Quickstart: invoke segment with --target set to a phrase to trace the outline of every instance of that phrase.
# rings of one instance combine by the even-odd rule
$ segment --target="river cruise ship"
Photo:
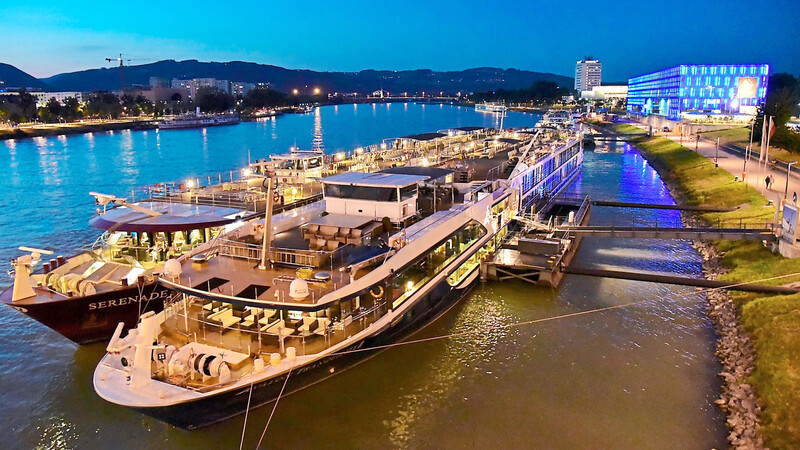
[[[321,186],[320,179],[335,172],[333,168],[326,164],[326,155],[320,150],[301,150],[293,147],[289,153],[270,155],[270,159],[261,159],[250,163],[245,175],[268,176],[275,180],[277,193],[276,200],[284,204],[299,198],[312,198],[317,199],[321,198]]]
[[[240,123],[240,117],[236,114],[231,113],[221,114],[203,114],[198,112],[194,113],[188,113],[173,117],[165,118],[157,127],[162,130],[200,128],[212,126],[231,125]]]
[[[240,209],[184,203],[149,201],[130,203],[112,196],[95,194],[99,204],[105,206],[115,203],[119,206],[100,213],[90,221],[90,225],[105,231],[94,243],[73,257],[54,256],[52,251],[25,247],[19,248],[28,253],[13,260],[14,284],[0,295],[0,300],[74,341],[80,344],[109,339],[119,322],[134,328],[142,311],[161,311],[168,291],[155,282],[166,260],[178,257],[205,243],[252,216],[253,212]]]
[[[107,401],[129,407],[182,428],[192,429],[220,421],[276,399],[287,381],[287,393],[331,376],[370,355],[370,348],[395,341],[433,320],[465,295],[477,278],[481,261],[491,255],[504,238],[519,209],[561,191],[579,174],[582,163],[580,140],[575,134],[555,133],[546,139],[540,131],[511,159],[496,164],[504,155],[461,161],[474,164],[475,176],[465,184],[454,180],[452,169],[430,167],[403,167],[372,173],[343,173],[324,179],[324,200],[297,209],[247,223],[166,264],[159,282],[173,292],[161,313],[144,313],[137,328],[123,337],[121,325],[107,346],[108,351],[96,368],[93,378],[94,390]]]
[[[485,102],[481,103],[475,103],[475,112],[496,113],[502,113],[506,112],[508,108],[504,105],[499,103],[491,102]]]

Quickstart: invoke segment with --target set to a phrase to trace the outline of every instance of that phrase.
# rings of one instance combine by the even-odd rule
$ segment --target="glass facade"
[[[755,114],[757,105],[763,104],[766,94],[769,72],[769,66],[765,64],[757,65],[683,65],[629,79],[629,84],[627,109],[630,113],[643,115],[658,114],[673,120],[680,120],[683,112],[691,112],[713,114]]]

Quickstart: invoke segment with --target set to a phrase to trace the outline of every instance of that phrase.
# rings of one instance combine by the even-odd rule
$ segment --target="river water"
[[[558,291],[515,281],[479,285],[447,314],[415,335],[415,339],[476,330],[468,335],[392,348],[335,377],[282,399],[262,442],[269,448],[491,448],[705,448],[725,446],[724,417],[712,403],[719,393],[712,326],[703,313],[703,298],[693,288],[569,275]],[[284,152],[293,144],[301,148],[319,147],[332,152],[378,143],[383,139],[458,126],[498,126],[496,117],[453,106],[405,104],[325,106],[308,115],[288,115],[273,120],[200,130],[116,132],[0,143],[0,186],[6,194],[0,198],[0,261],[14,257],[16,245],[44,246],[68,255],[92,241],[98,233],[86,225],[94,209],[89,190],[125,195],[131,188],[162,181],[227,173],[245,166],[248,159]],[[106,403],[94,394],[90,376],[105,347],[103,343],[79,347],[8,307],[1,307],[0,316],[0,421],[6,426],[0,437],[3,448],[237,448],[244,428],[244,448],[254,448],[264,430],[272,406],[251,411],[246,429],[243,416],[192,433],[176,429],[143,415]],[[585,154],[584,172],[570,189],[572,195],[588,194],[597,199],[661,203],[673,201],[656,172],[627,144],[607,144]],[[686,241],[611,239],[584,239],[574,264],[700,276],[700,259]],[[593,208],[592,224],[680,220],[674,211]],[[510,112],[505,127],[532,126],[540,116]],[[633,306],[562,318],[555,317],[629,303]],[[497,327],[529,321],[538,322],[511,328]]]

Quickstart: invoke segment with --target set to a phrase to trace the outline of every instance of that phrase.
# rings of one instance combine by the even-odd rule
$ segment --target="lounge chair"
[[[313,334],[323,337],[327,341],[328,331],[328,327],[330,323],[330,320],[326,318],[317,318],[318,324],[317,329],[313,330]]]
[[[234,311],[230,308],[221,312],[210,320],[219,325],[223,330],[230,329],[234,325],[240,322],[241,318],[234,315]]]
[[[269,309],[262,309],[261,313],[261,317],[258,321],[259,325],[262,325],[261,331],[265,331],[265,328],[262,326],[270,326],[279,320],[279,315],[278,317],[277,311]]]
[[[362,230],[360,229],[352,229],[346,240],[346,244],[350,244],[360,246],[362,243]]]
[[[260,330],[261,332],[271,334],[277,334],[269,332],[274,328],[277,329],[278,326],[283,326],[284,321],[282,320],[277,320],[277,319],[271,322],[268,322],[261,327]],[[263,321],[267,319],[265,318],[258,322],[261,324],[262,322]]]
[[[316,330],[318,326],[318,322],[316,318],[304,317],[302,321],[302,325],[298,326],[298,331],[302,333],[308,333],[310,334]]]

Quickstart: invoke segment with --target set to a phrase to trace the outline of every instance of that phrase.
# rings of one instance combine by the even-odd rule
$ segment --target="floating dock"
[[[568,228],[565,232],[555,227],[586,226],[590,220],[591,201],[588,196],[579,203],[572,200],[550,200],[547,212],[531,217],[517,217],[517,222],[520,227],[492,257],[482,263],[480,270],[481,280],[486,281],[490,280],[503,281],[511,279],[517,279],[535,284],[558,287],[565,273],[564,269],[569,266],[580,245],[583,236],[572,234]]]

